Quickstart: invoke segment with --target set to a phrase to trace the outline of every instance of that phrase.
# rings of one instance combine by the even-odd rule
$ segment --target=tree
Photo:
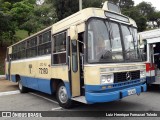
[[[154,14],[155,10],[155,9],[152,5],[151,3],[145,2],[144,1],[142,2],[141,3],[137,5],[137,8],[142,15],[146,17],[148,21],[151,19],[151,16],[149,15]]]
[[[70,15],[71,15],[79,11],[79,0],[55,0],[52,2],[55,9],[55,10],[58,20],[60,20],[69,16]],[[83,3],[83,9],[89,7],[99,7],[97,8],[101,7],[102,3],[103,0],[84,0]]]
[[[156,20],[158,28],[160,27],[160,11],[156,12],[156,17],[157,19]]]
[[[19,28],[23,30],[26,30],[28,32],[28,36],[32,35],[30,34],[36,32],[39,27],[38,21],[37,20],[34,15],[30,15],[29,17],[28,15],[28,20],[22,24],[21,24]]]
[[[109,1],[118,5],[119,5],[122,10],[124,9],[128,9],[134,6],[134,1],[132,0],[107,0]],[[104,1],[106,0],[102,0]]]
[[[54,5],[56,13],[58,20],[60,20],[67,17],[68,16],[78,11],[79,7],[78,9],[78,0],[73,0],[75,1],[71,0],[54,0],[53,3],[53,7]]]
[[[101,4],[102,6],[103,0],[84,0],[83,3],[83,8],[94,7],[98,8],[102,7]]]
[[[14,17],[14,21],[16,21],[18,26],[19,28],[21,24],[22,25],[24,22],[28,21],[28,16],[33,13],[34,8],[33,4],[29,3],[28,0],[22,0],[24,1],[14,3],[12,9],[11,8],[11,13]]]
[[[0,29],[1,27],[0,32],[0,42],[2,47],[3,45],[3,43],[9,40],[12,42],[13,41],[12,37],[13,38],[15,34],[15,30],[16,26],[15,28],[15,23],[12,18],[13,18],[10,12],[11,7],[11,3],[7,2],[4,2],[3,0],[0,0],[0,9],[1,7],[0,12]]]
[[[140,32],[145,30],[147,25],[146,23],[147,21],[146,17],[142,15],[136,7],[133,7],[125,11],[123,11],[123,15],[124,13],[125,15],[130,17],[135,20],[138,27],[138,31]]]

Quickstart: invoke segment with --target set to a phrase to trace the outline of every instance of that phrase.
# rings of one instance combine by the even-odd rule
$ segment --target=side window
[[[53,43],[54,47],[53,45],[53,56],[52,63],[55,64],[65,64],[66,62],[66,34],[67,36],[66,32],[61,32],[63,33],[60,33],[54,36],[54,40]]]
[[[27,48],[26,55],[29,59],[29,57],[33,57],[37,56],[37,37],[36,37],[29,39],[27,42]]]
[[[52,53],[51,52],[51,31],[47,32],[39,36],[39,42],[38,51],[38,55],[44,55]]]
[[[25,58],[26,56],[26,48],[25,50],[26,46],[26,42],[25,41],[21,43],[20,44],[20,50],[19,54],[20,56],[18,57],[22,58]]]
[[[26,48],[26,42],[24,41],[20,43],[19,43],[16,45],[12,47],[12,56],[11,54],[12,60],[16,60],[25,58],[26,56],[26,51],[25,46]]]

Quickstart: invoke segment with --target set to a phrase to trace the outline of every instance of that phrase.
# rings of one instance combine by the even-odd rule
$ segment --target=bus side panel
[[[37,85],[38,81],[37,83],[37,78],[27,77],[21,77],[27,80],[27,87],[30,88],[37,90],[39,90],[38,87],[38,83]],[[24,84],[24,86],[25,86],[25,85]]]
[[[16,82],[16,75],[19,75],[22,81],[23,86],[40,91],[46,93],[50,94],[53,92],[54,88],[52,89],[53,86],[51,84],[51,79],[58,79],[63,81],[66,87],[68,95],[71,96],[70,91],[70,86],[68,78],[68,67],[67,65],[63,65],[55,66],[51,67],[51,61],[50,56],[42,56],[44,57],[39,57],[28,59],[23,60],[13,61],[11,65],[12,65],[11,69],[12,77],[12,81],[15,82]]]
[[[68,97],[71,98],[71,89],[69,88],[71,88],[69,80],[68,71],[68,65],[60,65],[58,66],[52,66],[51,69],[51,78],[58,79],[63,81],[67,90]]]
[[[50,94],[52,94],[52,92],[54,92],[51,87],[51,80],[45,79],[37,79],[39,88],[39,91]]]

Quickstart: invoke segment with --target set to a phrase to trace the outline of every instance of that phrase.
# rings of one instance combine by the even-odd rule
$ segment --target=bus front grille
[[[123,82],[133,80],[139,79],[140,77],[140,70],[136,70],[138,71],[134,71],[122,72],[114,73],[114,83]]]

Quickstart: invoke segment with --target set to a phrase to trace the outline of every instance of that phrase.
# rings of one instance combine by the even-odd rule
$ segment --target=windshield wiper
[[[102,59],[106,57],[112,57],[112,52],[108,50],[104,50],[101,54],[102,54],[100,58]]]
[[[114,56],[113,55],[113,54],[111,50],[104,50],[101,54],[100,60],[105,59],[106,59],[112,60],[112,56],[113,57],[116,59],[118,59]]]

